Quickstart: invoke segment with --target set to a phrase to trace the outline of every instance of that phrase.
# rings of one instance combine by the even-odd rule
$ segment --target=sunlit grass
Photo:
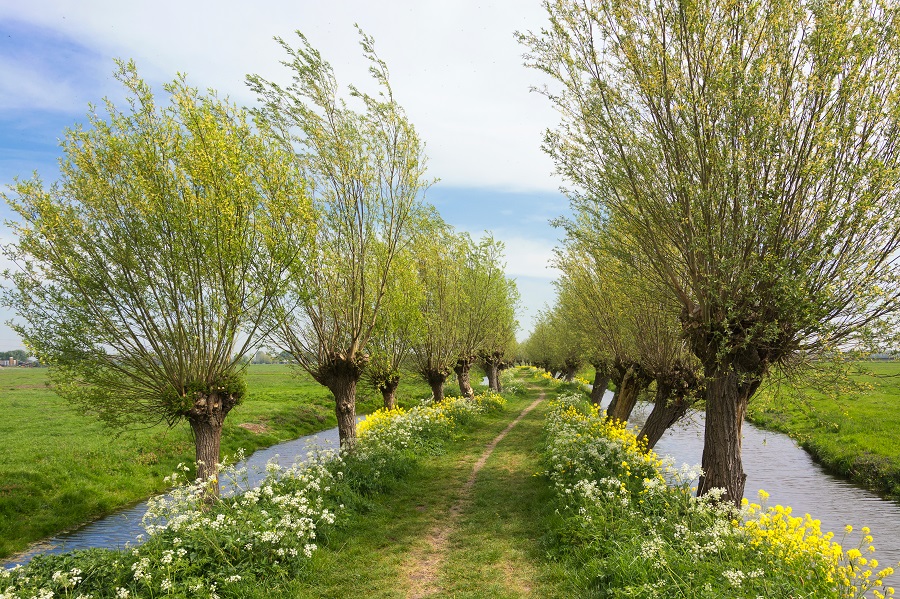
[[[795,390],[782,386],[761,391],[750,404],[748,416],[751,421],[763,427],[784,432],[793,437],[830,471],[847,477],[874,490],[900,498],[900,444],[896,443],[896,432],[900,426],[900,413],[895,409],[900,393],[900,362],[864,362],[861,367],[872,374],[856,375],[857,380],[870,385],[871,389],[852,393],[832,392],[826,393],[819,389]]]
[[[193,462],[194,450],[188,426],[183,423],[169,430],[165,425],[125,432],[106,429],[97,419],[68,404],[47,388],[45,369],[0,368],[0,499],[0,556],[10,555],[25,548],[29,542],[51,535],[144,498],[165,488],[164,477],[171,473],[179,462]],[[298,375],[285,365],[252,365],[247,370],[248,397],[228,415],[223,432],[222,454],[231,456],[241,447],[249,454],[255,449],[335,426],[334,404],[329,391],[304,375]],[[410,405],[431,394],[427,386],[406,376],[398,392],[398,405]],[[361,387],[358,409],[362,414],[379,408],[381,395]]]

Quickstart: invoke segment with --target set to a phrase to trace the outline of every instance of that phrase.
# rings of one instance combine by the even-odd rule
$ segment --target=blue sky
[[[507,245],[507,273],[516,278],[522,298],[520,339],[530,330],[533,313],[552,300],[554,271],[547,264],[559,234],[547,221],[569,210],[549,158],[539,150],[543,132],[558,120],[546,99],[528,89],[542,82],[539,74],[522,67],[522,49],[514,39],[513,31],[539,29],[546,22],[538,0],[507,0],[494,2],[418,0],[382,2],[297,0],[275,0],[249,8],[247,3],[229,0],[182,2],[36,0],[22,3],[0,3],[0,187],[37,171],[47,184],[57,178],[58,141],[67,127],[86,121],[87,105],[121,97],[118,85],[112,78],[114,58],[135,59],[142,76],[157,87],[183,71],[194,86],[215,89],[242,104],[253,105],[254,99],[244,83],[245,74],[256,73],[275,81],[285,81],[288,73],[278,64],[283,55],[271,37],[278,35],[290,40],[293,31],[300,29],[331,63],[342,86],[353,83],[365,89],[368,83],[354,22],[375,38],[377,51],[389,66],[394,93],[427,143],[430,176],[441,180],[426,195],[449,223],[476,236],[489,229]],[[8,327],[0,324],[0,350],[22,346]],[[9,230],[0,226],[0,243],[11,240]],[[11,218],[8,208],[0,202],[0,220]],[[12,316],[0,309],[0,322]]]

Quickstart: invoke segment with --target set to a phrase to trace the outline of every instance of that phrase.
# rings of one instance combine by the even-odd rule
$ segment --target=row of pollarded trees
[[[609,264],[634,264],[652,295],[674,308],[676,330],[700,365],[705,389],[706,428],[699,493],[718,487],[735,503],[743,496],[745,478],[741,458],[741,427],[749,400],[772,369],[856,345],[897,310],[900,286],[897,258],[900,242],[900,21],[896,4],[879,2],[825,3],[797,0],[744,3],[719,0],[640,2],[604,0],[588,5],[567,0],[545,0],[550,25],[539,33],[521,34],[531,64],[555,81],[544,93],[562,113],[562,124],[546,136],[545,147],[570,185],[571,203],[579,229],[602,231],[602,235],[585,237],[585,245]]]
[[[680,419],[699,398],[703,389],[699,363],[689,350],[681,335],[676,306],[661,290],[652,288],[635,262],[614,249],[603,233],[576,220],[563,222],[567,231],[563,247],[557,250],[556,263],[562,274],[556,283],[558,293],[555,305],[543,315],[530,338],[523,345],[524,358],[543,366],[557,364],[568,374],[586,362],[594,366],[595,374],[591,398],[598,406],[610,382],[615,385],[615,393],[607,410],[608,418],[625,421],[630,418],[640,394],[655,382],[654,405],[638,436],[652,449],[668,427]]]
[[[19,312],[14,326],[28,346],[50,366],[54,390],[115,426],[187,420],[194,434],[199,477],[214,474],[224,419],[245,394],[241,365],[260,344],[277,345],[334,394],[342,445],[352,445],[355,435],[355,388],[371,361],[381,365],[420,347],[433,335],[465,335],[425,326],[435,291],[432,259],[455,273],[454,301],[468,301],[501,287],[506,295],[486,300],[474,326],[484,327],[471,343],[454,345],[455,359],[492,348],[503,326],[514,329],[515,287],[502,275],[501,245],[488,238],[478,243],[452,233],[422,198],[427,185],[423,144],[392,94],[386,66],[375,54],[371,39],[362,35],[362,45],[380,92],[374,96],[350,87],[351,106],[342,98],[331,67],[301,34],[297,49],[279,40],[288,54],[293,83],[285,88],[252,75],[247,81],[261,99],[261,108],[251,112],[209,93],[203,95],[180,78],[165,88],[171,102],[160,107],[132,63],[120,63],[117,76],[127,90],[129,107],[123,112],[107,101],[105,115],[91,112],[88,126],[69,129],[62,143],[61,179],[47,189],[38,178],[18,182],[5,198],[19,217],[12,225],[18,237],[5,251],[18,265],[3,301]],[[452,258],[425,245],[437,232],[453,246]]]

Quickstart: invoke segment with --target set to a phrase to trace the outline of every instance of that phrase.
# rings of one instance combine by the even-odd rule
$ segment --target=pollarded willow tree
[[[374,331],[370,341],[368,353],[370,358],[363,376],[366,381],[382,395],[384,407],[393,410],[396,406],[396,392],[399,386],[403,366],[410,354],[412,346],[418,341],[422,332],[422,315],[419,310],[423,300],[424,290],[417,275],[415,257],[412,251],[406,250],[395,256],[395,270],[391,282],[387,287],[383,303],[383,309],[379,311]]]
[[[456,235],[451,228],[441,223],[436,223],[432,230],[420,239],[415,252],[418,276],[423,292],[418,309],[422,317],[420,323],[421,328],[412,346],[411,361],[413,368],[431,387],[434,399],[437,403],[443,400],[445,382],[452,372],[464,345],[464,304],[466,300],[463,290],[463,263],[470,250],[471,240],[466,236]]]
[[[18,182],[5,198],[21,220],[10,224],[19,239],[5,251],[20,267],[9,275],[15,285],[3,298],[19,315],[14,327],[29,347],[49,365],[53,389],[64,398],[100,416],[108,424],[121,427],[188,420],[194,434],[199,478],[215,475],[224,418],[245,394],[240,363],[263,336],[262,318],[280,292],[282,275],[296,261],[312,218],[311,204],[291,165],[293,157],[262,127],[253,128],[245,112],[211,94],[202,97],[181,78],[166,86],[171,104],[157,107],[151,90],[138,76],[133,63],[120,63],[116,76],[126,88],[130,109],[122,112],[107,100],[107,116],[91,112],[88,126],[69,129],[62,143],[61,179],[47,190],[39,179]],[[218,483],[212,478],[211,492],[218,492]]]
[[[469,379],[469,369],[476,359],[480,360],[485,370],[490,388],[499,392],[499,370],[506,364],[515,339],[518,292],[514,282],[504,275],[505,262],[503,252],[504,244],[487,234],[475,243],[466,236],[467,253],[463,256],[461,286],[460,292],[463,296],[461,319],[461,352],[454,369],[460,384],[460,392],[470,397],[474,395]]]
[[[638,439],[643,441],[649,449],[653,448],[667,430],[688,413],[701,397],[704,389],[700,365],[683,338],[677,312],[665,296],[645,294],[642,309],[633,313],[638,333],[635,337],[638,358],[643,368],[655,382],[655,391],[652,410],[639,431]]]
[[[293,82],[285,88],[254,75],[247,79],[265,107],[259,112],[296,154],[296,167],[308,184],[318,219],[314,241],[301,266],[292,271],[289,290],[279,302],[279,309],[272,312],[273,343],[290,354],[299,365],[334,394],[341,446],[352,446],[356,436],[355,398],[357,385],[369,358],[366,348],[376,326],[388,285],[393,284],[396,254],[409,243],[414,225],[421,221],[422,196],[426,187],[424,145],[392,93],[386,64],[376,56],[371,38],[360,32],[363,51],[381,93],[375,97],[350,86],[350,96],[362,104],[361,112],[353,109],[340,97],[333,69],[298,31],[299,48],[277,39],[290,58],[285,63],[292,71]]]
[[[705,370],[707,419],[699,493],[721,487],[730,501],[741,501],[745,479],[741,459],[741,427],[748,402],[769,370],[800,352],[813,353],[855,343],[861,330],[896,308],[898,296],[896,258],[900,236],[900,72],[900,41],[897,5],[871,0],[849,3],[771,0],[748,3],[718,0],[684,1],[600,0],[592,4],[555,0],[544,2],[551,22],[546,30],[519,36],[530,49],[529,63],[551,77],[559,87],[543,91],[564,115],[560,128],[547,134],[545,147],[573,188],[571,199],[575,211],[603,219],[613,213],[632,238],[660,284],[667,286],[680,305],[682,331]]]
[[[551,369],[552,355],[551,339],[552,331],[547,316],[550,309],[545,303],[544,308],[538,312],[533,323],[532,331],[528,338],[519,345],[518,352],[522,360],[548,371]]]
[[[564,275],[558,282],[560,310],[566,314],[565,319],[578,329],[593,336],[581,350],[591,352],[595,362],[604,361],[603,366],[617,389],[607,409],[608,418],[625,421],[630,418],[640,394],[653,380],[641,359],[635,339],[641,334],[635,316],[644,306],[645,295],[641,273],[626,263],[611,247],[607,240],[612,230],[604,226],[597,231],[568,222],[565,246],[557,252],[555,262]]]
[[[491,320],[490,327],[486,332],[479,355],[480,360],[487,376],[489,388],[498,393],[502,391],[500,376],[502,371],[510,367],[514,362],[518,346],[515,335],[518,328],[518,321],[516,317],[519,294],[514,280],[504,277],[501,281],[496,291],[498,300]]]

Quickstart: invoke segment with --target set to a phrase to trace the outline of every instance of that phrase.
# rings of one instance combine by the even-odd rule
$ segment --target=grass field
[[[31,542],[101,516],[165,489],[163,478],[172,473],[178,462],[193,463],[193,443],[186,422],[169,429],[164,426],[117,432],[104,427],[97,419],[68,404],[47,388],[45,369],[0,368],[0,547],[0,558],[21,551]],[[298,376],[286,365],[251,365],[247,372],[248,397],[226,418],[222,442],[222,455],[232,455],[240,447],[250,453],[255,449],[335,426],[334,403],[329,391],[306,376]],[[407,376],[398,391],[398,404],[409,405],[431,395],[428,386]],[[367,414],[381,406],[381,395],[360,385],[357,411]],[[255,432],[239,426],[252,423]]]
[[[754,423],[766,428],[787,433],[795,439],[829,470],[878,492],[900,499],[900,446],[897,435],[900,425],[900,362],[868,362],[860,365],[868,374],[855,375],[858,381],[870,385],[872,389],[851,394],[827,394],[815,389],[792,390],[782,386],[761,391],[750,403],[748,417]]]

